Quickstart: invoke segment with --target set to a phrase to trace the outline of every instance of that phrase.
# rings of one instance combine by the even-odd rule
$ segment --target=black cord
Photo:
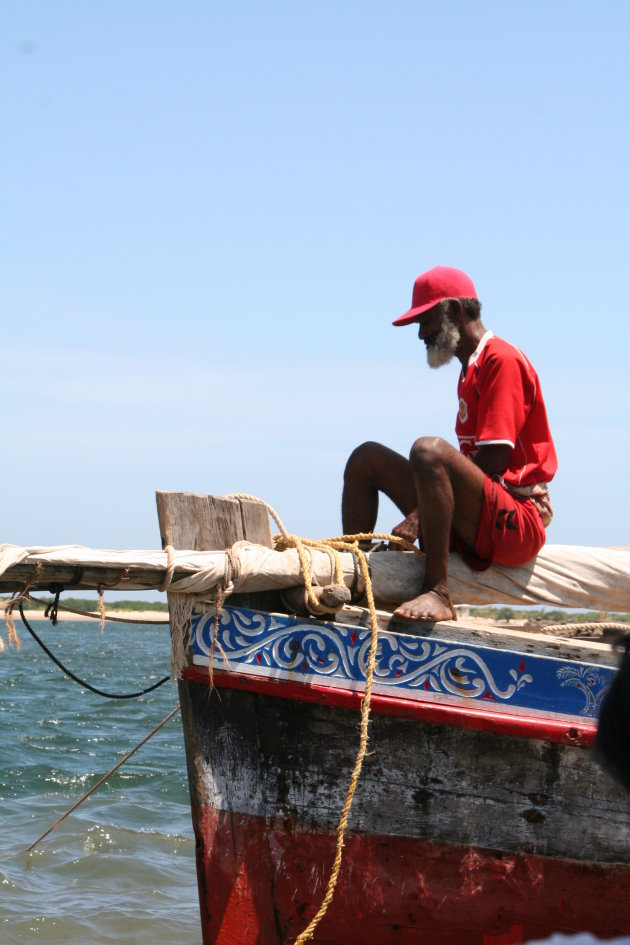
[[[112,699],[126,699],[137,698],[154,690],[169,680],[170,676],[165,677],[149,687],[137,692],[126,694],[115,694],[106,692],[95,687],[89,683],[81,679],[64,666],[60,661],[48,648],[36,633],[27,620],[24,614],[22,603],[20,600],[18,607],[22,621],[31,635],[39,645],[59,668],[69,677],[83,687],[100,696]]]
[[[44,616],[50,619],[52,626],[56,626],[58,622],[58,613],[59,601],[61,590],[56,590],[54,601],[48,603],[45,609]],[[21,619],[24,619],[23,614]]]

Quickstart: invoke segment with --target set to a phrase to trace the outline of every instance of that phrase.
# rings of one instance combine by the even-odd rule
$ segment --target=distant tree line
[[[111,601],[106,599],[105,604],[106,610],[110,612],[117,611],[144,611],[167,612],[168,606],[167,602],[157,601],[123,600]],[[59,600],[61,605],[77,610],[89,612],[98,612],[98,600],[69,597],[64,597]],[[53,603],[53,599],[49,598],[37,603],[29,600],[25,602],[25,609],[32,610],[44,610],[48,605]],[[5,597],[0,599],[9,599]]]
[[[490,606],[486,607],[470,607],[470,616],[489,619],[498,622],[518,621],[533,627],[548,624],[587,623],[612,621],[630,623],[630,614],[614,614],[597,611],[580,612],[566,611],[560,609],[546,610],[542,608],[533,610],[521,610],[506,606]],[[105,600],[106,611],[152,611],[165,614],[168,610],[168,603],[160,601],[120,600],[114,601]],[[98,601],[94,599],[86,599],[70,597],[63,597],[60,603],[73,609],[89,612],[98,612]],[[50,598],[41,603],[27,602],[27,610],[42,610],[54,601]]]
[[[470,607],[470,615],[502,622],[513,620],[523,622],[532,627],[549,624],[574,624],[612,621],[630,623],[630,614],[614,614],[597,611],[580,612],[566,611],[559,609],[547,610],[543,609],[529,610],[519,610],[506,606],[500,607],[492,606],[490,607]]]

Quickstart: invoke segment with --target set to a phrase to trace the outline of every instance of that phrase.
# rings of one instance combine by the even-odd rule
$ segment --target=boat
[[[589,931],[605,937],[629,931],[630,817],[625,792],[602,773],[588,752],[595,735],[597,709],[615,671],[603,646],[549,645],[546,653],[533,634],[492,634],[448,627],[431,636],[381,630],[371,708],[370,752],[365,759],[348,820],[339,885],[314,941],[325,943],[456,942],[462,943],[525,942],[554,932]],[[211,692],[208,673],[215,614],[193,617],[191,631],[193,658],[181,685],[205,943],[292,943],[320,907],[335,855],[336,830],[356,760],[370,631],[360,619],[331,623],[227,606],[221,610]]]
[[[168,591],[174,677],[178,679],[196,850],[203,945],[285,945],[310,941],[331,945],[513,945],[561,932],[587,931],[606,939],[630,930],[630,805],[624,788],[599,765],[593,754],[599,710],[616,673],[617,657],[610,638],[485,624],[466,613],[466,604],[517,603],[561,605],[624,613],[630,611],[630,552],[622,550],[548,547],[525,569],[493,567],[479,576],[454,557],[451,589],[460,619],[433,625],[394,619],[393,607],[419,587],[423,566],[414,552],[348,551],[343,543],[307,543],[285,533],[272,540],[267,504],[244,496],[221,497],[159,492],[157,502],[163,552],[117,552],[68,547],[53,549],[0,546],[0,590],[113,586],[128,590],[158,587]]]
[[[605,938],[630,930],[630,807],[626,793],[597,763],[592,754],[599,708],[616,672],[616,655],[607,640],[571,639],[519,629],[483,627],[469,619],[430,625],[396,620],[388,610],[377,611],[375,628],[365,607],[346,605],[333,618],[287,613],[286,598],[269,592],[224,598],[188,614],[180,688],[194,829],[204,945],[280,945],[311,940],[324,945],[511,945],[562,932],[588,931]],[[257,511],[247,499],[212,500],[209,506],[165,494],[157,497],[163,543],[195,548],[247,539],[271,546],[270,534],[259,518],[248,535],[245,524]],[[367,750],[359,757],[371,647],[375,640]],[[415,566],[414,555],[372,554],[371,569]],[[564,580],[567,596],[581,591]]]

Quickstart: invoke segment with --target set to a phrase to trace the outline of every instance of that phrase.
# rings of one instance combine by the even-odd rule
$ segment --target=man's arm
[[[508,444],[490,444],[479,447],[478,451],[473,455],[472,460],[482,471],[488,475],[502,475],[508,467],[513,448]]]
[[[510,458],[513,448],[508,444],[488,444],[480,447],[473,457],[472,462],[488,475],[502,475],[508,467]],[[416,506],[403,521],[392,529],[392,534],[404,538],[413,544],[420,533],[418,508]],[[393,545],[394,549],[401,547]]]

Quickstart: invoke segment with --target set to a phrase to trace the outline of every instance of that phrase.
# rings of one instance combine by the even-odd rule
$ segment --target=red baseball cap
[[[419,316],[443,300],[453,298],[477,298],[476,290],[472,281],[463,271],[451,267],[437,266],[418,276],[414,284],[411,308],[393,322],[393,326],[403,326],[419,320]]]

